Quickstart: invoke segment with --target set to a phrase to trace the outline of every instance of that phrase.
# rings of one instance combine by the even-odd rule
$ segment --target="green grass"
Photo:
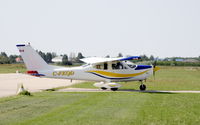
[[[156,71],[156,77],[155,81],[153,77],[151,77],[145,82],[143,83],[147,85],[147,89],[150,90],[200,90],[200,67],[161,67],[161,71],[160,69],[157,73]],[[141,84],[137,81],[133,81],[135,82],[126,82],[128,83],[123,82],[119,83],[123,85],[120,89],[134,89],[138,90],[140,85]],[[79,88],[96,88],[93,86],[94,82],[87,82],[85,83],[77,84],[72,86],[72,87]]]
[[[3,98],[0,98],[0,125],[66,125],[196,125],[200,123],[200,94],[192,94],[186,93],[182,94],[166,93],[147,93],[125,92],[115,91],[117,92],[59,92],[51,91],[49,92],[43,92],[33,93],[33,96],[15,96]],[[162,69],[156,73],[156,81],[154,81],[152,77],[145,83],[149,90],[200,90],[200,68],[194,67],[162,67]],[[127,83],[120,83],[124,86],[120,89],[138,89],[140,83],[136,82],[129,82]],[[86,83],[74,85],[70,87],[87,88],[94,88],[91,82],[86,82]]]
[[[16,73],[16,69],[17,70],[22,73],[26,72],[26,68],[25,68],[24,64],[0,64],[0,73]]]
[[[93,89],[98,88],[92,85],[96,82],[84,82],[82,83],[75,84],[71,86],[66,87],[69,88],[95,88]]]
[[[149,89],[160,90],[200,90],[200,67],[161,67],[162,69],[157,72],[156,73],[156,80],[150,79],[148,83],[146,83],[150,86]]]
[[[200,111],[198,110],[200,107],[200,94],[163,94],[159,93],[155,94],[145,93],[123,92],[95,92],[97,93],[91,92],[92,93],[86,92],[68,92],[64,93],[60,92],[41,92],[39,93],[34,93],[34,96],[29,97],[25,96],[19,96],[4,98],[0,98],[0,124],[3,125],[53,125],[114,125],[138,125],[140,124],[145,125],[149,124],[156,125],[189,125],[187,124],[194,125],[200,123]]]
[[[17,69],[20,73],[25,73],[27,70],[24,64],[0,64],[0,73],[16,73]],[[63,66],[66,67],[75,67],[73,66]]]

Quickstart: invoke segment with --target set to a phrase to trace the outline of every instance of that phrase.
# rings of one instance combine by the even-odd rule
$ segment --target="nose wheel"
[[[141,82],[140,89],[142,91],[146,90],[146,86],[147,85],[143,84],[143,81],[139,81]]]

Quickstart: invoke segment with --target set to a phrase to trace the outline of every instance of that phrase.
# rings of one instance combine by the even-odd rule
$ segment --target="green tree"
[[[72,62],[68,61],[68,56],[65,54],[64,53],[62,60],[62,65],[72,65]]]
[[[17,55],[10,55],[9,58],[10,63],[16,63],[16,58],[20,56]]]
[[[149,59],[152,61],[156,60],[155,59],[153,55],[151,55]]]
[[[122,53],[119,53],[117,57],[123,57]]]
[[[140,56],[143,61],[148,61],[149,59],[145,54]]]
[[[44,52],[40,51],[37,53],[47,62],[46,54]]]
[[[6,53],[5,52],[1,52],[1,56],[8,57]]]
[[[6,53],[5,52],[1,52],[0,57],[0,64],[9,64],[10,62],[10,61]]]
[[[47,52],[46,55],[46,59],[47,63],[51,63],[52,61],[52,54],[49,52]]]
[[[79,52],[76,58],[76,62],[78,63],[82,63],[83,62],[79,59],[85,58],[84,57],[81,52]]]
[[[84,57],[81,52],[79,52],[77,58],[77,59],[81,59],[84,58]]]

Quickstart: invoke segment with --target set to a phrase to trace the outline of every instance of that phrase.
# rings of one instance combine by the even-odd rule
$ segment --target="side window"
[[[106,70],[108,69],[108,64],[107,63],[103,63],[101,64],[95,65],[96,70],[97,69],[101,69]]]
[[[104,70],[107,70],[108,68],[108,64],[106,63],[104,63]]]
[[[101,65],[96,65],[96,69],[101,69]]]

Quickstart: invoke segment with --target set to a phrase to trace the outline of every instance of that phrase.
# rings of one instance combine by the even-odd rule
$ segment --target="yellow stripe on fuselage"
[[[147,72],[148,70],[138,73],[130,74],[122,74],[110,72],[102,71],[91,70],[93,71],[88,71],[86,72],[94,73],[105,76],[110,77],[122,78],[123,77],[134,77],[140,75],[141,75]]]

